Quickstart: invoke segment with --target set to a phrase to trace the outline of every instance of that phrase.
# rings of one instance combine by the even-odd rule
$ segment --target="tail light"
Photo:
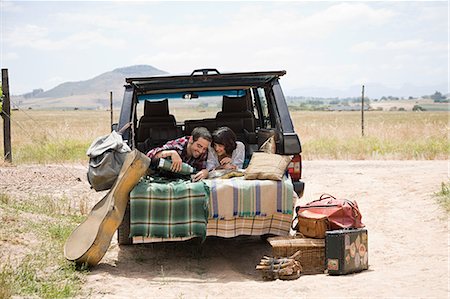
[[[301,179],[302,169],[302,161],[301,156],[300,154],[296,154],[292,159],[288,167],[288,171],[293,181],[298,181]]]

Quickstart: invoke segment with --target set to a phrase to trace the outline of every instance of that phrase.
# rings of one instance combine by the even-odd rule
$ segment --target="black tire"
[[[133,243],[131,238],[129,237],[130,233],[130,205],[128,202],[122,222],[119,226],[118,229],[118,244],[121,245],[129,245]]]
[[[267,233],[269,234],[264,234],[259,236],[261,241],[268,242],[267,240],[268,238],[276,236],[275,234]]]

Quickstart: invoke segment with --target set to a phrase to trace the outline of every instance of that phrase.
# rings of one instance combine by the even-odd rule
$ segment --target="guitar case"
[[[129,194],[139,180],[146,172],[150,164],[150,159],[138,150],[133,150],[127,154],[116,181],[110,190],[93,208],[83,223],[82,223],[74,230],[66,241],[64,248],[64,255],[69,261],[74,261],[78,264],[86,264],[90,266],[95,266],[104,256],[110,244],[112,237],[122,221],[129,198]]]

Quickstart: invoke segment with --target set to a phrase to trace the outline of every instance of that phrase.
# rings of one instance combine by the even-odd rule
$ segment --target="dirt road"
[[[440,182],[448,182],[448,161],[304,161],[304,177],[307,186],[301,204],[316,199],[324,192],[358,201],[369,235],[369,270],[356,274],[343,276],[305,275],[294,281],[263,281],[254,268],[263,255],[272,253],[270,246],[259,238],[241,237],[233,239],[208,238],[199,254],[195,242],[149,244],[118,247],[115,237],[105,257],[89,274],[81,297],[108,298],[240,298],[359,297],[379,298],[392,297],[449,298],[449,243],[448,216],[437,204],[433,193],[440,190]],[[90,190],[85,178],[85,167],[72,166],[25,166],[0,168],[0,177],[9,179],[7,184],[2,178],[0,185],[1,191],[16,195],[33,193],[46,194],[59,194],[75,198],[88,197],[90,207],[103,195]]]

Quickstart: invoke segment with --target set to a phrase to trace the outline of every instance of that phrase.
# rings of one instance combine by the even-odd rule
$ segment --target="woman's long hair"
[[[234,132],[228,127],[220,127],[213,132],[212,137],[212,145],[214,148],[214,144],[219,144],[224,146],[226,154],[230,156],[230,158],[233,152],[236,148],[236,136]]]

